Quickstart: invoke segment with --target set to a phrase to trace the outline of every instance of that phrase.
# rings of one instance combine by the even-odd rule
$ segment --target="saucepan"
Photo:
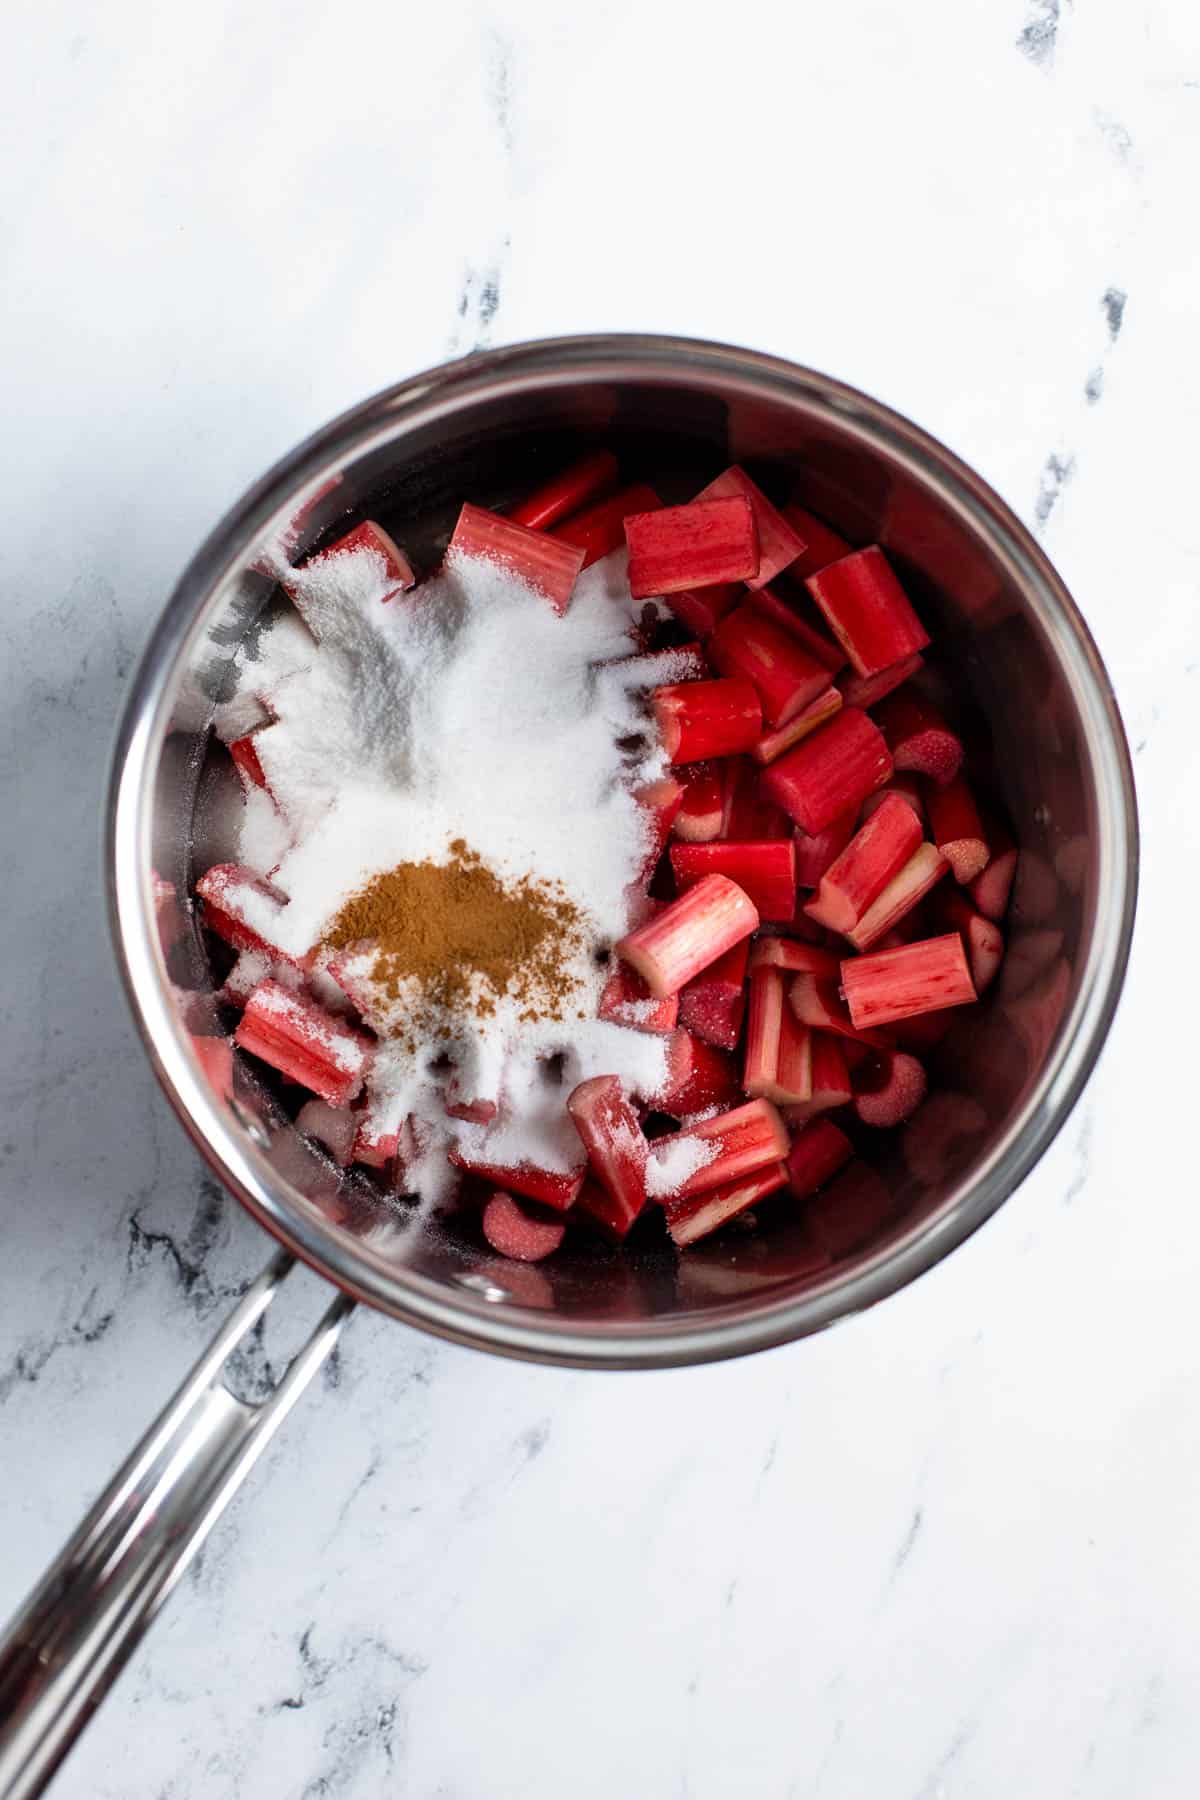
[[[117,956],[146,1052],[183,1124],[217,1177],[277,1241],[271,1260],[0,1640],[0,1795],[29,1796],[42,1790],[226,1503],[362,1303],[458,1343],[519,1358],[592,1369],[653,1369],[731,1357],[798,1339],[882,1299],[936,1263],[988,1219],[1043,1155],[1077,1099],[1103,1045],[1123,981],[1135,910],[1138,834],[1129,755],[1109,680],[1079,612],[1040,547],[987,485],[943,446],[883,405],[820,373],[738,348],[658,336],[595,336],[534,343],[480,354],[397,385],[342,416],[287,457],[246,495],[199,550],[167,604],[136,675],[117,740],[108,806],[107,882]],[[632,479],[651,474],[683,499],[732,460],[745,465],[772,494],[794,494],[854,543],[882,542],[991,733],[987,752],[1020,848],[1007,960],[1014,973],[942,1047],[944,1097],[881,1158],[859,1229],[832,1264],[817,1265],[800,1214],[766,1232],[628,1256],[568,1248],[538,1268],[500,1261],[468,1223],[419,1224],[363,1180],[335,1169],[318,1145],[297,1133],[276,1095],[228,1055],[209,965],[186,895],[228,823],[227,758],[210,753],[212,708],[231,693],[233,653],[278,596],[268,549],[297,557],[366,515],[382,521],[428,569],[435,562],[463,498],[501,508],[586,445],[615,447]],[[235,1397],[224,1378],[226,1361],[263,1317],[298,1259],[328,1278],[335,1295],[274,1393],[257,1404]]]

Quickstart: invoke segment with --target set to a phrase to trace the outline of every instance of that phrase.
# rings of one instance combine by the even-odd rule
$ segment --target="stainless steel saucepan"
[[[232,1494],[330,1350],[357,1301],[457,1342],[520,1358],[598,1369],[657,1368],[731,1357],[807,1335],[894,1292],[960,1244],[1012,1193],[1060,1129],[1101,1051],[1123,979],[1135,908],[1138,827],[1127,745],[1106,673],[1077,609],[1037,544],[985,483],[938,443],[882,405],[826,376],[745,350],[675,338],[606,336],[542,342],[486,353],[402,383],[347,413],[291,454],[246,495],[201,548],[170,598],[138,671],[118,736],[109,798],[107,878],[117,956],[148,1055],[185,1128],[217,1176],[278,1242],[266,1268],[0,1640],[0,1796],[40,1793]],[[338,1174],[245,1066],[230,1075],[206,961],[186,899],[193,868],[207,866],[228,802],[224,756],[210,755],[212,705],[231,690],[231,657],[274,596],[263,547],[283,541],[298,556],[339,522],[377,516],[430,566],[463,498],[503,506],[583,445],[604,442],[683,499],[730,460],[749,465],[770,489],[793,490],[854,542],[886,545],[958,680],[970,683],[992,736],[986,748],[1022,847],[1006,972],[977,1018],[946,1042],[943,1077],[964,1091],[919,1113],[879,1167],[889,1204],[838,1262],[815,1270],[803,1225],[628,1261],[568,1248],[537,1269],[501,1262],[466,1228],[418,1229],[353,1176]],[[264,1314],[298,1257],[328,1278],[336,1296],[275,1393],[257,1406],[233,1397],[223,1380],[224,1363]]]

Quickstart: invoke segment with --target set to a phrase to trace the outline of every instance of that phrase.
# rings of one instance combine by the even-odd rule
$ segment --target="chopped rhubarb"
[[[735,1180],[787,1156],[789,1139],[786,1127],[776,1108],[765,1099],[755,1099],[734,1109],[697,1122],[662,1143],[674,1147],[687,1143],[708,1157],[680,1181],[672,1196],[679,1200]]]
[[[857,709],[843,708],[823,727],[764,770],[760,780],[763,791],[811,837],[851,809],[857,809],[865,798],[892,775],[892,760],[883,737],[869,717]]]
[[[281,986],[270,978],[260,983],[248,1001],[234,1036],[239,1047],[268,1063],[288,1079],[301,1084],[335,1107],[345,1106],[360,1092],[375,1046],[366,1035]]]
[[[758,778],[759,770],[755,763],[745,757],[727,759],[723,765],[725,778],[723,818],[720,837],[729,841],[761,841],[793,838],[794,830],[790,819],[763,794]]]
[[[682,780],[683,790],[682,802],[673,822],[672,831],[677,838],[688,843],[709,843],[721,834],[724,812],[724,781],[721,769],[712,763],[689,765]]]
[[[808,1198],[835,1175],[854,1156],[853,1144],[831,1120],[818,1118],[808,1123],[793,1139],[787,1159],[787,1184],[790,1192],[798,1199]]]
[[[655,1107],[677,1118],[685,1118],[715,1106],[728,1106],[740,1092],[736,1067],[729,1057],[685,1029],[679,1029],[671,1037],[668,1050],[666,1079],[661,1089],[652,1096]]]
[[[466,1122],[484,1125],[493,1123],[499,1110],[497,1101],[492,1098],[472,1096],[469,1087],[465,1086],[461,1077],[455,1074],[447,1084],[444,1107],[447,1116]]]
[[[197,1059],[211,1088],[221,1097],[227,1098],[232,1094],[234,1075],[233,1040],[226,1036],[192,1035],[191,1042]]]
[[[607,981],[599,1004],[598,1015],[601,1020],[649,1033],[665,1033],[675,1030],[680,1010],[680,998],[675,995],[656,999],[640,976],[624,963],[616,963]]]
[[[652,694],[652,709],[667,758],[673,764],[687,764],[739,753],[750,748],[762,733],[762,714],[758,695],[752,684],[739,678],[708,681],[694,681],[661,687]]]
[[[715,1187],[689,1199],[668,1200],[664,1208],[668,1232],[676,1245],[682,1248],[709,1234],[762,1199],[778,1191],[787,1182],[787,1165],[779,1160],[750,1175]]]
[[[794,973],[805,972],[836,981],[840,972],[840,954],[822,947],[785,938],[760,938],[750,947],[749,970],[751,974],[762,968],[776,968]]]
[[[956,888],[942,885],[933,904],[937,921],[949,930],[957,931],[962,937],[976,990],[982,995],[998,975],[1004,955],[1004,938],[999,926],[976,910],[966,895]]]
[[[807,1100],[784,1107],[784,1116],[789,1125],[801,1124],[823,1113],[849,1103],[854,1095],[844,1046],[850,1042],[828,1032],[810,1031],[810,1094]]]
[[[360,1115],[352,1151],[352,1160],[367,1166],[382,1169],[397,1153],[400,1136],[400,1131],[382,1132],[376,1123],[367,1116]]]
[[[1006,832],[1001,840],[995,830],[989,827],[988,837],[992,848],[991,858],[983,870],[970,885],[971,896],[979,911],[994,922],[1002,921],[1007,910],[1017,868],[1018,851]]]
[[[841,978],[842,992],[855,1028],[862,1031],[917,1014],[973,1002],[977,998],[961,938],[953,933],[890,950],[878,951],[843,961]]]
[[[309,569],[326,564],[335,557],[366,550],[382,558],[388,588],[380,598],[385,602],[391,601],[415,585],[416,576],[408,558],[388,533],[373,520],[365,520],[335,543],[309,559],[304,566]],[[300,612],[304,616],[304,595],[302,587],[298,584],[288,589]]]
[[[842,698],[836,687],[829,686],[782,727],[766,732],[750,747],[750,754],[760,764],[768,764],[810,735],[842,708]]]
[[[923,667],[923,657],[916,653],[871,676],[846,675],[837,682],[845,704],[867,710],[900,687]]]
[[[625,1222],[622,1234],[630,1228],[645,1204],[648,1145],[637,1115],[616,1076],[602,1076],[583,1081],[569,1095],[566,1106],[586,1151],[592,1174],[611,1200],[615,1217]]]
[[[725,616],[743,595],[745,590],[740,583],[725,583],[702,588],[687,589],[664,597],[666,604],[673,616],[699,639],[704,640],[710,636],[720,619]]]
[[[642,923],[615,945],[616,952],[642,976],[654,997],[661,998],[679,991],[687,982],[744,938],[751,936],[758,926],[760,915],[741,887],[719,873],[705,876],[656,916]]]
[[[758,539],[759,561],[757,573],[747,583],[752,588],[761,587],[794,562],[806,549],[803,537],[738,465],[732,465],[696,496],[696,503],[740,495],[747,499],[752,509]]]
[[[635,797],[641,807],[646,829],[646,844],[641,867],[642,880],[648,880],[666,848],[675,819],[683,802],[684,790],[681,783],[667,775],[635,791]]]
[[[752,578],[759,569],[759,549],[753,511],[744,494],[630,515],[625,520],[625,535],[629,550],[629,587],[635,599]]]
[[[566,1229],[565,1221],[560,1218],[547,1218],[534,1213],[508,1193],[498,1190],[487,1199],[481,1217],[481,1227],[488,1244],[499,1254],[516,1261],[537,1262],[560,1248]]]
[[[515,523],[500,515],[464,502],[446,553],[448,564],[459,558],[478,559],[498,564],[548,600],[559,615],[565,614],[584,559],[581,549]]]
[[[921,779],[915,775],[897,774],[885,786],[868,797],[861,808],[861,815],[864,822],[892,795],[898,796],[909,806],[918,820],[925,822],[925,808]]]
[[[724,875],[738,885],[751,900],[761,920],[790,921],[795,909],[796,884],[794,842],[789,838],[754,842],[675,843],[670,849],[669,856],[678,892],[683,893],[708,874]]]
[[[228,746],[229,753],[246,786],[254,786],[266,790],[268,786],[252,734],[234,740]]]
[[[715,667],[727,676],[748,679],[758,692],[765,722],[776,730],[786,725],[829,688],[829,669],[809,654],[798,641],[750,603],[737,607],[719,622],[708,643],[708,654]]]
[[[788,979],[780,968],[763,967],[751,977],[742,1086],[746,1094],[784,1104],[806,1102],[812,1094],[811,1032],[798,1021],[787,999]]]
[[[875,675],[925,648],[930,641],[881,548],[872,546],[841,558],[808,578],[806,586],[858,675],[865,677]]]
[[[895,928],[948,872],[948,864],[934,845],[922,842],[903,868],[887,885],[854,926],[844,933],[852,945],[861,952],[870,949]]]
[[[582,1158],[577,1166],[566,1172],[546,1170],[526,1162],[514,1165],[497,1164],[470,1155],[459,1147],[449,1152],[449,1161],[455,1167],[482,1180],[541,1203],[561,1213],[569,1210],[577,1197],[584,1180],[587,1164]]]
[[[750,947],[748,939],[733,947],[683,988],[678,997],[679,1022],[695,1036],[720,1049],[731,1050],[738,1044],[745,1006],[747,969]]]
[[[891,1048],[888,1039],[881,1034],[859,1030],[852,1021],[839,991],[840,965],[839,977],[830,978],[806,972],[799,972],[792,981],[789,991],[789,1002],[797,1018],[811,1029],[827,1032],[880,1049]]]
[[[840,647],[814,622],[804,615],[800,606],[810,609],[815,620],[817,615],[806,593],[800,589],[795,600],[769,587],[748,590],[746,603],[795,640],[806,653],[825,667],[831,680],[845,665],[846,657]]]
[[[552,529],[551,535],[561,543],[581,549],[584,553],[582,567],[586,569],[622,546],[625,541],[624,520],[631,514],[644,514],[661,507],[662,503],[654,489],[645,484],[636,484],[574,515]]]
[[[237,950],[263,953],[271,958],[300,966],[301,960],[282,948],[280,942],[282,917],[288,896],[249,869],[237,864],[216,864],[195,883],[195,892],[204,902],[203,923]]]
[[[789,573],[797,579],[804,579],[850,554],[853,546],[818,517],[797,504],[790,504],[783,509],[783,515],[804,541],[805,549],[791,566]]]
[[[304,1135],[314,1138],[324,1146],[333,1160],[341,1167],[348,1167],[353,1158],[357,1134],[357,1116],[347,1107],[330,1105],[325,1099],[315,1098],[305,1103],[298,1113],[295,1121],[296,1129]]]
[[[917,1058],[905,1052],[882,1052],[870,1058],[855,1071],[853,1082],[855,1111],[863,1124],[878,1128],[889,1128],[900,1124],[912,1114],[925,1098],[928,1084],[924,1068]]]
[[[947,785],[957,774],[963,761],[963,745],[934,706],[907,692],[897,690],[878,705],[876,718],[887,742],[896,769],[913,771],[927,776],[940,785]]]
[[[821,831],[811,835],[799,829],[795,829],[797,881],[798,887],[815,888],[829,867],[853,837],[857,826],[858,808],[853,807],[834,820]]]
[[[599,450],[582,456],[511,509],[507,516],[515,523],[531,529],[546,530],[616,486],[619,471],[617,459],[609,450]]]
[[[931,786],[928,793],[928,810],[932,838],[949,864],[958,884],[968,885],[986,869],[990,854],[979,813],[970,789],[959,773],[943,786]]]
[[[911,857],[922,840],[922,825],[902,798],[892,795],[868,819],[822,877],[816,896],[805,909],[809,917],[829,929],[844,933],[853,928]]]

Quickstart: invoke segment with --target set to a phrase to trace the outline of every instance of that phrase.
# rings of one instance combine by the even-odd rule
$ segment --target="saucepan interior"
[[[159,1076],[197,1144],[228,1186],[271,1232],[344,1289],[389,1313],[455,1339],[509,1354],[587,1366],[663,1366],[742,1353],[807,1333],[892,1291],[941,1257],[991,1214],[1040,1156],[1076,1099],[1106,1035],[1124,972],[1136,893],[1136,816],[1127,750],[1107,678],[1078,612],[1038,547],[991,491],[943,448],[889,410],[826,377],[745,351],[681,340],[615,337],[552,341],[482,355],[394,388],[332,424],[270,473],[218,527],[181,579],[140,667],[116,749],[110,812],[110,879],[116,942],[134,1009]],[[284,543],[297,555],[370,515],[394,532],[424,568],[434,564],[463,498],[500,508],[582,448],[602,443],[617,449],[630,480],[651,476],[667,500],[687,498],[729,461],[742,462],[776,497],[794,493],[853,542],[884,544],[936,639],[938,660],[978,703],[980,757],[1023,850],[1008,933],[1011,975],[941,1046],[935,1073],[949,1097],[888,1142],[869,1178],[849,1181],[847,1246],[832,1266],[818,1266],[800,1208],[779,1204],[756,1234],[725,1234],[680,1254],[653,1243],[623,1254],[583,1245],[530,1268],[493,1257],[470,1220],[428,1225],[357,1175],[342,1175],[292,1125],[280,1098],[243,1065],[228,1086],[203,1041],[222,1028],[208,957],[187,907],[164,895],[186,896],[191,878],[228,849],[236,795],[226,757],[212,752],[211,709],[230,692],[234,650],[280,599],[264,548]]]

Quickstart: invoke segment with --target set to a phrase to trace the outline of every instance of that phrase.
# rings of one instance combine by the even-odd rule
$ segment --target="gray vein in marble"
[[[1085,397],[1088,404],[1093,405],[1097,404],[1103,396],[1104,372],[1102,365],[1096,365],[1089,372],[1085,385]]]
[[[1063,1195],[1063,1206],[1069,1208],[1085,1187],[1090,1174],[1090,1156],[1094,1133],[1094,1119],[1093,1110],[1090,1104],[1083,1107],[1075,1147],[1076,1169]]]
[[[924,1523],[924,1508],[920,1505],[916,1505],[905,1534],[894,1555],[890,1567],[887,1580],[888,1588],[894,1583],[906,1565],[922,1532]]]
[[[947,1792],[945,1781],[955,1767],[977,1730],[977,1722],[969,1719],[956,1730],[947,1748],[915,1795],[915,1800],[944,1800]]]
[[[1032,0],[1027,13],[1026,21],[1016,41],[1017,48],[1033,63],[1040,68],[1050,68],[1053,63],[1061,17],[1061,0]]]
[[[1073,454],[1061,455],[1053,451],[1047,458],[1042,470],[1035,506],[1035,517],[1039,527],[1044,527],[1048,522],[1063,492],[1075,473],[1076,460]]]
[[[1128,165],[1133,151],[1133,138],[1128,129],[1118,120],[1107,114],[1097,110],[1094,114],[1097,127],[1104,141],[1119,163]]]
[[[1105,292],[1101,302],[1109,334],[1110,344],[1115,344],[1121,333],[1128,296],[1124,289],[1111,285]]]

